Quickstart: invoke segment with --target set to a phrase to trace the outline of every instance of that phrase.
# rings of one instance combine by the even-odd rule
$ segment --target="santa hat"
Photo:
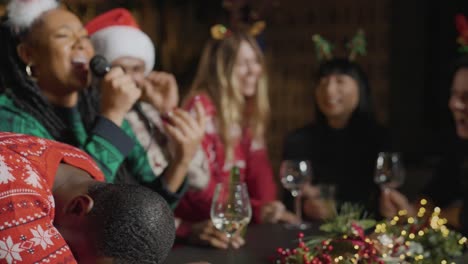
[[[8,22],[11,27],[18,33],[30,27],[36,19],[40,17],[43,13],[58,7],[57,1],[53,0],[11,0],[7,6]]]
[[[141,59],[145,62],[145,74],[148,74],[153,68],[155,61],[155,49],[152,41],[139,27],[136,21],[128,10],[122,8],[118,8],[109,11],[97,17],[88,23],[86,26],[97,54],[104,56],[110,62],[122,57],[133,57]]]

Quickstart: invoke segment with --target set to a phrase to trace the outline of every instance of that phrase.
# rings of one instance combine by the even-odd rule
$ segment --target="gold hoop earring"
[[[28,76],[31,80],[36,81],[37,79],[33,76],[32,67],[31,69],[32,64],[30,62],[26,67],[26,72]]]

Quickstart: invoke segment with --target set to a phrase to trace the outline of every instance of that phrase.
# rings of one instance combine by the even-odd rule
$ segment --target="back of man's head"
[[[89,214],[89,221],[93,225],[96,236],[96,240],[97,251],[104,257],[109,257],[114,259],[114,263],[123,263],[127,264],[136,263],[162,263],[167,256],[173,244],[175,237],[175,224],[172,212],[170,208],[162,197],[153,191],[141,186],[135,185],[107,184],[100,183],[90,187],[89,194],[94,201],[94,205]]]

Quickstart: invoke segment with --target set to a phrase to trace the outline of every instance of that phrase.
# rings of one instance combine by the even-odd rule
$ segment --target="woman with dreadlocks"
[[[184,188],[185,177],[173,178],[164,174],[158,178],[152,171],[143,148],[137,141],[129,126],[124,120],[124,116],[139,98],[141,93],[130,76],[126,75],[120,68],[112,68],[102,81],[98,89],[86,89],[90,85],[91,77],[88,65],[94,51],[85,28],[75,15],[59,7],[55,0],[32,0],[30,1],[11,1],[7,8],[8,13],[0,28],[0,51],[5,61],[0,68],[3,89],[0,98],[0,130],[28,134],[53,139],[79,147],[89,153],[98,163],[109,182],[121,181],[143,184],[160,193],[170,204],[174,206]],[[169,117],[172,124],[178,125],[183,117],[176,113]]]

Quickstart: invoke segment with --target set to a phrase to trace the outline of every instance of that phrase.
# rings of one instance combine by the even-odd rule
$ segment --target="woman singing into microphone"
[[[100,87],[87,89],[90,85],[91,77],[88,65],[94,51],[85,28],[75,15],[59,7],[54,0],[22,1],[17,0],[9,3],[7,17],[2,23],[0,29],[0,51],[4,60],[0,69],[2,84],[2,93],[0,97],[0,130],[29,134],[45,138],[53,139],[79,147],[89,153],[98,163],[109,182],[132,182],[145,185],[158,192],[174,207],[186,186],[184,176],[175,179],[170,174],[154,175],[149,164],[144,149],[137,141],[124,117],[140,97],[141,93],[131,77],[125,74],[121,68],[112,68],[104,77],[100,83]],[[175,114],[170,116],[172,126],[177,127],[184,122],[181,116]],[[203,123],[203,117],[201,113],[198,122]]]

